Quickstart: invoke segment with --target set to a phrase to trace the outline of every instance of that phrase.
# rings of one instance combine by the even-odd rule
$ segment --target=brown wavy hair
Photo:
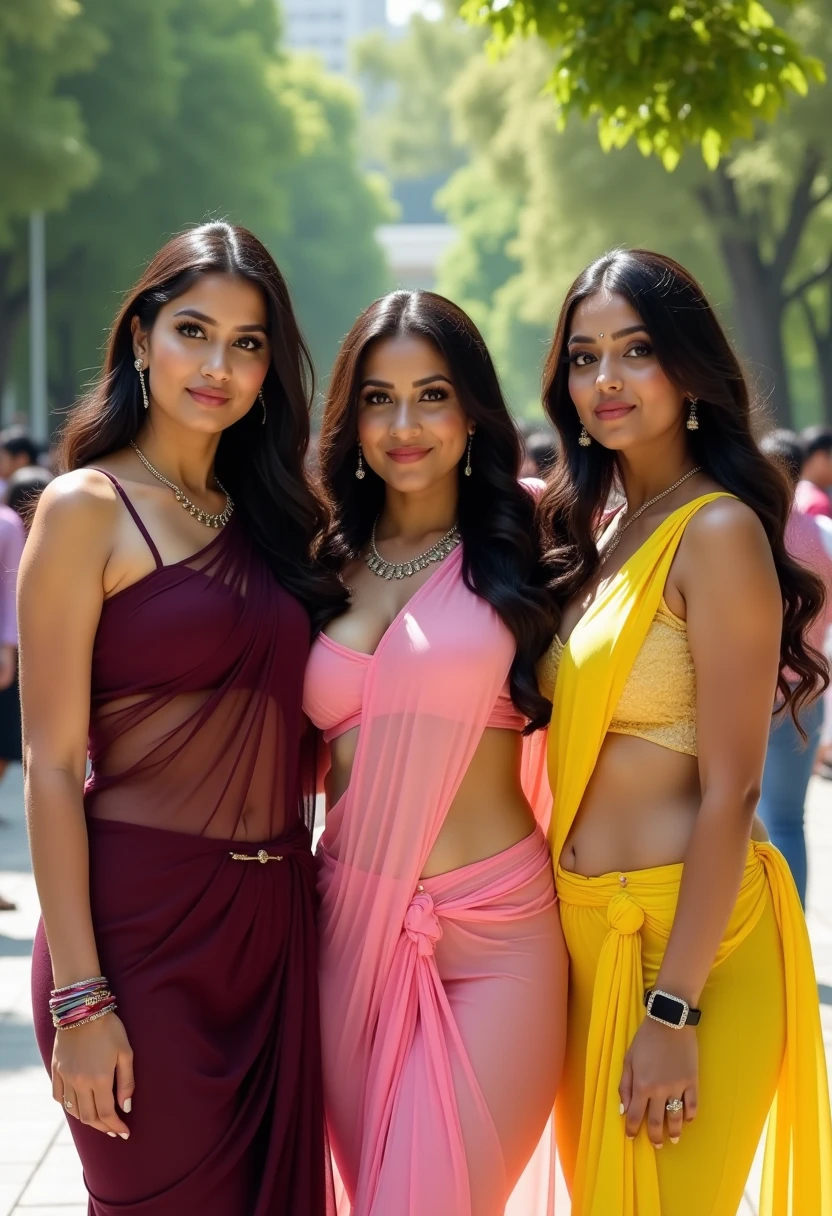
[[[464,477],[460,463],[458,519],[463,542],[463,573],[467,587],[493,607],[515,639],[516,651],[509,678],[513,703],[530,721],[529,731],[548,724],[552,705],[538,690],[533,667],[550,642],[554,629],[551,600],[544,587],[545,576],[536,542],[534,497],[517,481],[521,460],[520,438],[507,406],[487,346],[470,318],[450,300],[429,291],[396,291],[374,302],[360,315],[344,342],[334,365],[324,411],[320,445],[321,479],[334,521],[320,548],[321,559],[335,572],[360,553],[370,538],[372,526],[384,503],[385,482],[365,464],[365,479],[357,481],[359,388],[363,361],[370,344],[386,338],[413,334],[428,340],[445,358],[465,414],[477,424],[472,451],[472,476]]]
[[[560,435],[561,453],[539,505],[539,522],[551,588],[561,609],[598,570],[597,531],[617,474],[616,454],[597,442],[586,448],[579,447],[580,420],[569,393],[567,342],[576,305],[603,289],[626,299],[643,320],[664,373],[682,391],[698,399],[699,431],[686,433],[692,458],[712,479],[750,507],[760,519],[770,543],[782,597],[784,613],[777,692],[799,728],[799,709],[830,683],[824,657],[804,641],[805,632],[824,608],[825,592],[821,580],[787,553],[783,536],[793,500],[793,489],[784,473],[760,451],[752,432],[752,402],[743,370],[703,290],[692,275],[670,257],[642,249],[612,251],[595,261],[580,274],[567,293],[544,369],[543,409]],[[796,686],[789,683],[784,672],[789,669],[798,677]]]
[[[266,301],[272,358],[262,389],[266,405],[266,423],[262,426],[260,409],[253,409],[222,433],[216,456],[216,474],[229,490],[252,535],[280,582],[306,606],[314,628],[346,602],[345,588],[311,555],[313,541],[329,524],[325,505],[310,483],[304,467],[310,432],[310,409],[315,380],[311,358],[295,318],[287,284],[266,247],[249,230],[223,222],[213,222],[183,231],[171,239],[155,256],[126,297],[110,329],[100,377],[89,393],[72,409],[61,433],[60,462],[63,471],[84,466],[128,445],[138,434],[144,415],[140,384],[134,366],[131,321],[137,316],[145,332],[151,329],[162,307],[186,292],[202,274],[225,273],[247,279],[259,289]]]

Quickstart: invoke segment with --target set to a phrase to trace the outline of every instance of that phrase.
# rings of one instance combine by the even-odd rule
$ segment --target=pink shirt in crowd
[[[798,511],[805,515],[813,516],[822,515],[832,517],[832,504],[829,495],[809,480],[800,480],[796,488],[795,495],[795,505]]]
[[[18,569],[25,541],[25,532],[22,522],[16,512],[4,505],[0,505],[0,645],[10,645],[17,646],[18,641],[16,611],[16,586]]]
[[[811,515],[805,514],[795,505],[788,519],[785,535],[787,553],[822,579],[826,592],[826,602],[824,610],[805,634],[807,643],[823,654],[826,631],[832,621],[832,561],[827,552],[818,523]],[[793,678],[793,673],[786,672],[787,678]]]

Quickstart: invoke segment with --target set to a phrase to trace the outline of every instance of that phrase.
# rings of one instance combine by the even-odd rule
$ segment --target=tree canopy
[[[278,257],[297,299],[301,320],[320,363],[324,366],[357,311],[388,284],[383,257],[374,239],[374,228],[390,214],[382,188],[360,168],[356,144],[358,100],[346,85],[327,76],[317,62],[298,60],[280,50],[277,10],[273,0],[141,0],[82,0],[79,17],[95,39],[96,61],[55,84],[93,158],[90,178],[56,202],[47,222],[51,398],[59,407],[68,405],[96,369],[107,324],[142,265],[172,233],[188,224],[220,216],[253,228]],[[8,270],[5,293],[0,279],[0,322],[7,317],[7,333],[17,330],[25,312],[26,232],[20,222],[11,226],[5,254]],[[4,361],[0,357],[0,389],[4,379]]]
[[[787,26],[777,24],[769,8],[759,0],[456,0],[458,10],[466,20],[490,27],[492,48],[503,53],[522,38],[537,37],[554,52],[546,80],[562,126],[572,114],[595,119],[603,148],[619,148],[634,140],[642,152],[658,154],[667,169],[675,168],[686,146],[698,145],[707,164],[713,169],[737,138],[752,138],[757,120],[772,121],[793,94],[805,95],[811,82],[824,80],[822,64]]]
[[[437,199],[458,234],[441,267],[438,287],[472,313],[489,341],[514,404],[521,409],[538,409],[540,366],[564,292],[581,267],[614,245],[648,245],[676,256],[698,275],[717,304],[763,398],[782,423],[811,421],[823,407],[832,421],[832,126],[828,121],[829,89],[821,86],[797,97],[770,123],[757,123],[753,139],[737,139],[714,172],[697,155],[685,155],[673,174],[666,173],[659,158],[641,156],[635,142],[604,152],[595,134],[595,124],[574,111],[564,120],[547,91],[557,54],[542,38],[519,38],[495,61],[469,42],[462,62],[430,85],[430,104],[445,107],[447,124],[466,160],[450,177]],[[789,39],[832,64],[832,0],[807,0],[784,18]],[[408,72],[412,89],[429,76],[412,63]],[[425,42],[415,38],[397,54],[414,56]]]

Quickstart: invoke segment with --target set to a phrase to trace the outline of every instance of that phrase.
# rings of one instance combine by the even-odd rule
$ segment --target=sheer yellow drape
[[[644,976],[641,944],[645,918],[665,941],[672,927],[677,880],[665,891],[668,867],[632,875],[626,892],[604,891],[604,879],[583,880],[558,869],[557,863],[593,770],[622,689],[657,610],[671,564],[688,520],[717,494],[695,499],[669,516],[614,577],[577,626],[564,649],[555,690],[553,716],[549,736],[549,774],[555,803],[549,838],[558,875],[558,890],[564,906],[606,906],[608,930],[598,961],[587,1045],[584,1098],[573,1188],[573,1216],[662,1216],[655,1153],[644,1135],[627,1142],[617,1092],[624,1056],[641,1017]],[[786,992],[786,1047],[768,1134],[760,1216],[832,1216],[832,1128],[816,982],[806,926],[794,885],[781,856],[770,845],[751,846],[742,889],[716,964],[753,932],[761,903],[771,899],[782,944]],[[754,1019],[754,992],[748,991],[748,1018]],[[712,1008],[707,1016],[718,1020],[719,1008]]]

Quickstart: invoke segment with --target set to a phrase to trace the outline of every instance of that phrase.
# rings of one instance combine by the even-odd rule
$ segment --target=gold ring
[[[67,1111],[73,1108],[73,1103],[68,1099],[64,1096],[63,1103]]]

